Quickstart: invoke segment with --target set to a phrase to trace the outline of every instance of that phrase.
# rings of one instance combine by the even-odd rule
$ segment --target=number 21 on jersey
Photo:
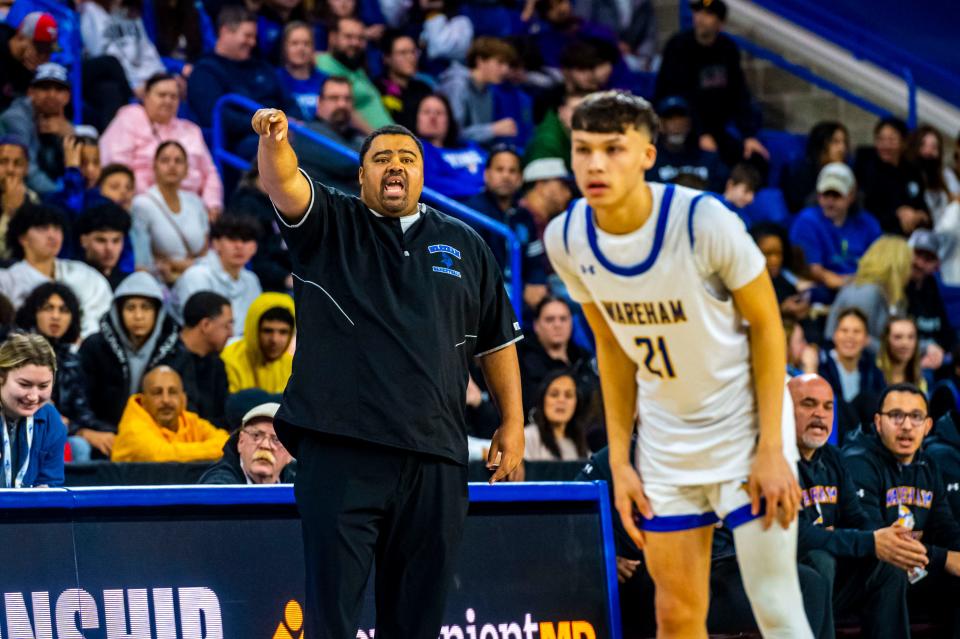
[[[652,338],[646,337],[638,337],[634,339],[638,348],[645,349],[645,353],[643,361],[645,367],[652,374],[662,378],[675,379],[676,375],[663,337]],[[658,358],[660,363],[655,362]]]

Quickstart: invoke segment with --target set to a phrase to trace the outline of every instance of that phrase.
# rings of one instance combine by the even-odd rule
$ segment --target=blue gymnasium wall
[[[754,0],[758,4],[843,47],[894,72],[903,67],[910,67],[918,86],[960,106],[960,48],[957,37],[960,20],[960,3],[956,0],[820,0]]]

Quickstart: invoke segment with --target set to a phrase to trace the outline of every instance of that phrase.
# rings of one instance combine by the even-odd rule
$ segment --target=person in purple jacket
[[[49,401],[52,393],[56,368],[56,355],[44,336],[13,333],[0,346],[0,437],[0,488],[61,487],[64,482],[64,452],[67,436],[67,430],[58,411]]]

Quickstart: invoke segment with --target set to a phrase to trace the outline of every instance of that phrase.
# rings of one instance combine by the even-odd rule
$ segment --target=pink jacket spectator
[[[190,121],[174,117],[167,125],[151,122],[143,106],[139,104],[130,104],[121,108],[102,135],[99,142],[102,164],[119,163],[129,166],[135,174],[137,194],[143,193],[155,183],[153,164],[155,152],[161,142],[171,139],[178,141],[188,153],[188,173],[181,186],[182,190],[197,193],[208,209],[223,209],[223,186],[199,127]]]

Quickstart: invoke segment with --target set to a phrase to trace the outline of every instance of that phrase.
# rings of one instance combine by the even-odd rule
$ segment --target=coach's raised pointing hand
[[[259,173],[264,190],[283,217],[290,223],[295,223],[303,216],[310,202],[312,190],[309,182],[298,169],[298,161],[295,153],[289,142],[287,117],[282,110],[267,108],[258,110],[254,115],[251,122],[252,127],[259,136],[258,161]]]
[[[283,141],[287,137],[288,131],[288,122],[285,113],[278,109],[266,108],[257,110],[252,119],[252,126],[256,133],[263,138],[272,139],[277,142]]]

